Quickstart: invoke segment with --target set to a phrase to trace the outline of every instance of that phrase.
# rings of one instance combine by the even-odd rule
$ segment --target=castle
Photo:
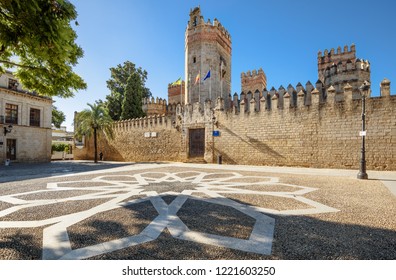
[[[267,89],[267,78],[262,68],[241,73],[241,93],[231,95],[231,36],[217,19],[205,21],[199,7],[191,10],[185,34],[185,81],[178,85],[168,84],[168,101],[160,99],[145,99],[142,106],[148,117],[138,119],[119,121],[114,124],[115,140],[108,142],[103,139],[100,145],[109,160],[134,161],[196,161],[215,162],[221,159],[224,164],[242,164],[345,168],[358,168],[359,164],[361,138],[359,134],[361,127],[362,96],[359,87],[366,81],[370,81],[370,66],[369,61],[357,58],[355,44],[348,47],[326,50],[318,53],[318,78],[315,85],[308,81],[304,86],[300,83],[294,86]],[[372,169],[389,170],[396,170],[396,96],[390,94],[390,81],[384,79],[381,83],[380,97],[370,97],[366,100],[367,144],[367,167]],[[89,145],[75,157],[86,158],[92,157]]]

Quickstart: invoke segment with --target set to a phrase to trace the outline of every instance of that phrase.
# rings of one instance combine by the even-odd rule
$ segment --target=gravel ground
[[[282,215],[266,214],[275,219],[274,236],[271,255],[263,255],[183,240],[174,238],[166,228],[157,239],[135,246],[96,256],[89,259],[391,259],[396,260],[396,197],[378,180],[359,180],[348,177],[305,175],[244,171],[232,171],[172,166],[165,165],[147,165],[147,169],[118,171],[101,167],[102,174],[92,174],[78,173],[86,170],[89,166],[68,168],[80,171],[68,177],[21,177],[20,181],[3,176],[0,185],[0,227],[0,259],[40,259],[44,227],[20,228],[8,228],[2,221],[32,221],[45,219],[91,209],[108,201],[114,197],[125,195],[128,187],[117,186],[117,182],[124,181],[136,182],[131,176],[138,174],[145,176],[150,184],[139,188],[142,192],[150,191],[159,193],[166,204],[170,205],[178,196],[164,192],[180,192],[197,188],[191,195],[203,198],[210,198],[214,193],[207,192],[198,185],[187,182],[152,182],[164,177],[164,173],[175,173],[178,177],[190,180],[200,172],[215,173],[202,178],[202,182],[211,185],[210,190],[239,203],[277,210],[290,209],[304,209],[310,206],[291,198],[275,196],[236,193],[240,190],[282,192],[302,190],[298,186],[315,188],[301,196],[339,210],[334,212],[305,215]],[[99,213],[66,228],[73,249],[81,248],[115,239],[138,234],[159,214],[150,202],[146,201]],[[231,207],[188,198],[176,214],[190,230],[247,240],[256,220]],[[7,195],[26,200],[30,203],[44,199],[53,200],[53,204],[32,206],[8,214],[4,211],[13,206]],[[111,197],[107,198],[76,200],[77,196],[104,192],[93,188],[101,186],[109,189]],[[85,188],[82,190],[46,191],[47,183],[58,182],[59,187]],[[251,185],[249,183],[260,183],[260,177],[278,177],[280,183]],[[246,185],[227,187],[227,191],[235,189],[235,193],[222,193],[222,183],[246,183]],[[119,201],[120,203],[145,198],[145,194],[136,194]],[[244,175],[243,179],[226,179],[234,172]],[[103,182],[90,181],[102,175]],[[55,165],[58,171],[66,166]],[[39,190],[43,192],[31,194],[26,193]],[[286,186],[281,184],[290,184],[298,187]],[[58,200],[69,198],[69,200],[58,202]]]
[[[168,230],[164,230],[156,240],[144,244],[105,254],[90,258],[92,260],[161,260],[243,260],[253,259],[256,260],[264,259],[268,259],[268,257],[258,254],[248,253],[236,250],[196,243],[172,238]]]
[[[311,206],[291,198],[280,197],[264,195],[254,195],[232,194],[221,194],[226,197],[241,203],[254,206],[278,210],[288,210],[301,209],[312,208]]]
[[[0,258],[3,260],[22,260],[41,259],[42,251],[42,244],[43,228],[7,228],[5,229],[0,229]]]
[[[243,239],[249,239],[255,221],[254,219],[232,208],[202,201],[192,200],[194,199],[188,199],[181,209],[177,213],[178,216],[187,226],[191,230],[207,233]]]
[[[67,228],[68,233],[71,241],[72,249],[76,249],[116,239],[139,234],[158,214],[150,202],[145,202],[137,205],[130,205],[97,214],[76,224]]]
[[[93,193],[93,191],[76,191],[72,190],[72,191],[65,190],[63,191],[44,191],[37,193],[22,195],[14,196],[17,198],[24,200],[34,200],[51,199],[55,199],[70,198],[90,193]]]
[[[95,200],[88,200],[84,201],[80,200],[63,202],[40,206],[35,206],[21,209],[17,211],[3,217],[0,217],[0,221],[34,221],[43,220],[56,217],[73,213],[87,210],[99,205],[107,201],[107,199],[99,199]]]

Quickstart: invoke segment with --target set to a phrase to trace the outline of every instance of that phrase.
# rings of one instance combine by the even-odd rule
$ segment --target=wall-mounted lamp
[[[213,116],[212,121],[214,125],[218,128],[219,126],[219,124],[217,120],[216,121],[216,116]]]
[[[4,128],[4,136],[8,135],[7,134],[7,133],[11,133],[13,127],[11,124],[7,126],[2,127]]]

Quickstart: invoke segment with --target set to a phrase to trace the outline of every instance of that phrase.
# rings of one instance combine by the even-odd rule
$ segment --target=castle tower
[[[168,103],[171,104],[178,104],[176,103],[184,104],[185,100],[185,82],[183,81],[182,80],[180,84],[174,83],[172,83],[168,84]]]
[[[144,113],[148,116],[162,115],[166,113],[166,100],[158,97],[155,100],[153,96],[150,100],[150,98],[143,98],[142,103],[142,108]]]
[[[248,71],[247,73],[241,73],[241,92],[243,92],[246,94],[249,92],[254,93],[258,90],[260,93],[265,89],[267,85],[267,81],[266,76],[263,70],[260,68],[258,71],[254,70],[252,72]]]
[[[318,54],[318,75],[319,79],[325,86],[327,88],[333,85],[337,92],[343,92],[344,87],[347,83],[352,86],[353,98],[360,98],[359,88],[363,83],[366,80],[370,82],[370,65],[368,61],[361,60],[356,58],[356,52],[355,45],[352,44],[349,51],[347,46],[344,47],[343,52],[339,46],[336,53],[334,49],[329,50],[325,50],[323,56],[321,51]]]
[[[222,97],[227,101],[231,90],[231,38],[228,32],[220,23],[217,19],[214,18],[213,25],[209,19],[206,23],[198,6],[190,11],[190,19],[187,26],[185,34],[185,76],[187,79],[185,86],[186,90],[185,103],[194,103],[199,101],[203,103],[208,99],[215,101],[218,97]],[[210,69],[210,78],[203,80]],[[196,82],[197,75],[200,74],[200,81]]]

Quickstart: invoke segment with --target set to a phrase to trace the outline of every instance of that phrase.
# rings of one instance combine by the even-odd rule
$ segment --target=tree
[[[86,88],[86,84],[81,77],[74,73],[72,68],[83,55],[83,50],[75,42],[77,35],[70,25],[70,22],[76,19],[77,15],[75,8],[68,0],[1,0],[0,5],[0,73],[11,68],[16,70],[14,74],[26,89],[48,96],[73,97],[75,91]]]
[[[129,119],[141,117],[145,114],[144,113],[142,108],[143,88],[141,86],[141,82],[138,73],[134,73],[128,78],[125,90],[124,97],[122,103],[122,108],[121,119]]]
[[[61,124],[65,121],[66,117],[64,113],[62,111],[58,110],[56,106],[53,106],[52,111],[52,123],[55,127],[60,128]]]
[[[143,98],[151,96],[151,93],[149,89],[144,86],[147,78],[147,72],[140,67],[137,69],[135,64],[127,60],[123,65],[118,65],[114,68],[110,68],[111,73],[111,77],[107,82],[107,86],[111,91],[110,95],[106,95],[106,105],[113,120],[127,119],[133,117],[141,117],[145,115],[141,108]]]
[[[103,105],[99,103],[91,104],[87,104],[91,109],[86,109],[80,112],[76,115],[75,122],[75,138],[81,138],[84,136],[88,141],[93,135],[94,139],[94,160],[96,164],[98,157],[97,148],[97,144],[98,132],[100,132],[108,138],[112,139],[113,137],[112,125],[113,121],[108,113],[108,111]]]

